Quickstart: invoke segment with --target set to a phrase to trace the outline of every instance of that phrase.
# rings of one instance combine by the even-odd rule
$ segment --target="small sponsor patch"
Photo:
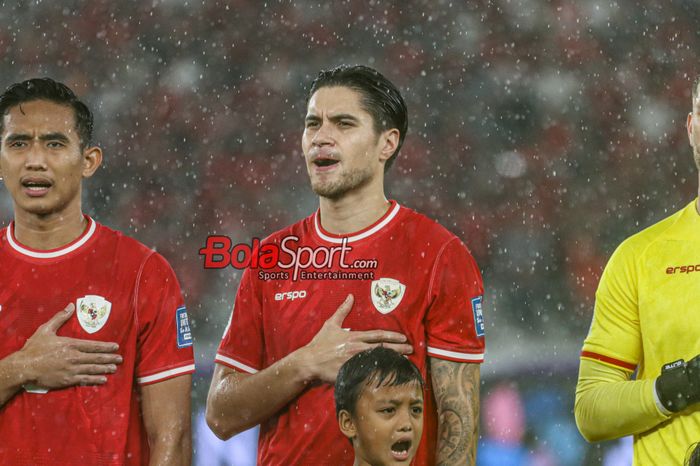
[[[476,335],[480,337],[485,335],[485,329],[482,310],[482,301],[483,297],[479,296],[471,299],[471,304],[474,318]]]
[[[182,348],[192,346],[192,335],[187,312],[185,306],[181,306],[176,311],[177,342],[178,348]]]

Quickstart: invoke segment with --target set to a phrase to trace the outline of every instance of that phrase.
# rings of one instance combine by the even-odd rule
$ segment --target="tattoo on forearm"
[[[478,436],[479,401],[479,365],[475,364],[454,362],[436,359],[431,359],[431,371],[432,385],[437,403],[439,421],[437,464],[441,466],[475,464],[476,448]]]

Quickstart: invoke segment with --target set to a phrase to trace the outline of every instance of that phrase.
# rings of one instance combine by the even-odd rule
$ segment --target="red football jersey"
[[[35,330],[71,302],[76,304],[76,310],[57,332],[61,336],[118,343],[123,362],[102,386],[76,386],[42,393],[34,387],[25,387],[0,408],[0,465],[68,465],[115,466],[148,464],[149,450],[138,399],[138,385],[154,383],[194,371],[192,339],[186,312],[178,283],[173,271],[163,257],[139,243],[88,218],[89,226],[79,238],[64,247],[48,251],[37,251],[21,245],[13,236],[13,223],[0,234],[0,359],[20,349]]]
[[[307,262],[313,253],[320,268],[297,269],[288,266],[292,261],[292,253],[280,254],[280,266],[270,269],[247,269],[244,273],[238,291],[231,319],[216,356],[216,361],[240,371],[252,374],[267,367],[309,342],[351,292],[354,296],[354,305],[342,327],[354,330],[384,329],[404,333],[415,350],[410,357],[426,379],[424,433],[414,464],[421,465],[434,464],[437,429],[437,416],[428,375],[428,356],[462,362],[481,363],[484,355],[484,329],[481,307],[483,288],[480,272],[468,250],[458,238],[433,221],[392,201],[389,211],[374,224],[359,232],[343,237],[322,230],[318,212],[302,221],[269,237],[263,244],[278,244],[282,250],[294,250]],[[351,445],[340,432],[335,415],[333,385],[324,383],[311,386],[260,428],[258,463],[265,465],[352,465],[354,456]],[[287,278],[269,279],[263,273],[287,274]],[[322,263],[329,255],[333,257],[332,266]],[[339,251],[344,242],[352,250]]]

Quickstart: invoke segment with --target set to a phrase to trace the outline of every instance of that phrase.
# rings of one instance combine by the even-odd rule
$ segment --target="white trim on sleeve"
[[[195,364],[185,366],[168,370],[151,375],[143,377],[137,378],[137,382],[140,384],[143,384],[152,382],[167,378],[172,376],[188,372],[195,369]]]
[[[439,356],[470,362],[481,362],[484,358],[484,353],[480,353],[476,354],[455,352],[436,348],[428,346],[427,351],[428,355],[432,356],[441,357]]]
[[[251,374],[255,374],[259,371],[249,366],[239,362],[231,358],[222,355],[217,353],[214,361],[218,361],[226,363],[242,370]]]

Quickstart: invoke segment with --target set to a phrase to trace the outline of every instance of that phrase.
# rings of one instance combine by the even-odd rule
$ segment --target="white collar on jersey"
[[[400,209],[400,205],[396,202],[395,204],[389,213],[377,223],[369,228],[347,237],[347,241],[348,243],[366,238],[377,232],[387,225],[398,213]],[[314,224],[315,230],[319,237],[324,240],[333,243],[341,244],[345,238],[341,236],[330,236],[323,231],[319,224],[319,212],[318,210],[314,216]]]
[[[46,259],[60,257],[78,249],[90,239],[96,230],[96,223],[91,217],[86,216],[89,222],[88,228],[86,230],[77,240],[61,248],[56,249],[43,252],[41,251],[29,249],[21,245],[13,238],[14,222],[12,222],[6,231],[6,237],[9,244],[13,249],[22,254],[34,258]]]

